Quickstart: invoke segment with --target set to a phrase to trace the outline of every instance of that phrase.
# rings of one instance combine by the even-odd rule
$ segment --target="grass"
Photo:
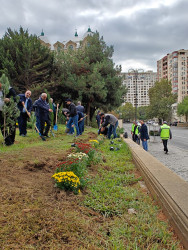
[[[76,150],[70,146],[75,140],[88,143],[89,139],[96,139],[97,135],[96,130],[87,128],[83,136],[76,139],[71,136],[64,135],[64,126],[59,126],[58,132],[44,143],[35,132],[28,131],[28,137],[16,137],[16,144],[10,147],[6,147],[0,146],[1,153],[0,156],[1,171],[0,180],[0,190],[1,194],[0,201],[1,214],[0,223],[0,244],[2,249],[124,249],[182,249],[170,228],[167,220],[159,217],[161,210],[151,198],[149,194],[141,189],[139,183],[142,178],[137,171],[132,161],[132,157],[127,145],[118,139],[114,140],[113,147],[119,147],[119,151],[110,151],[111,143],[107,140],[103,140],[102,137],[98,137],[99,145],[96,144],[97,155],[90,164],[87,176],[90,181],[87,187],[78,195],[63,191],[54,187],[54,183],[51,177],[55,172],[57,164],[66,159],[67,154]],[[134,209],[135,213],[129,214],[127,209]]]

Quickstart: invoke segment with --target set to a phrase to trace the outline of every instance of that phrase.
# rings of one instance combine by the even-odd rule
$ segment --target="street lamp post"
[[[139,73],[143,73],[145,71],[142,69],[129,69],[128,72],[129,73],[134,75],[135,79],[135,97],[134,101],[135,105],[135,121],[137,121],[137,113],[138,99],[138,94],[137,85],[138,75]]]

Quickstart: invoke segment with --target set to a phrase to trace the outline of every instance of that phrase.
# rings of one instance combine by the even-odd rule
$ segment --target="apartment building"
[[[151,87],[153,87],[157,79],[157,73],[152,71],[146,71],[148,72],[143,72],[136,74],[134,72],[126,73],[122,73],[123,79],[123,84],[125,84],[128,90],[126,96],[126,102],[130,102],[135,108],[136,104],[136,100],[137,102],[137,107],[144,106],[148,106],[150,103],[148,92]]]
[[[158,61],[157,62],[157,78],[159,81],[163,78],[168,80],[171,81],[172,87],[172,92],[177,94],[178,98],[178,103],[182,102],[183,98],[188,95],[188,50],[180,49],[182,50],[175,51],[169,54],[168,54]]]

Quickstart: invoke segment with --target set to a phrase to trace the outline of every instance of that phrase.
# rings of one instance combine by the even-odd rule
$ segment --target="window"
[[[73,45],[69,45],[68,49],[69,48],[71,50],[73,50]]]

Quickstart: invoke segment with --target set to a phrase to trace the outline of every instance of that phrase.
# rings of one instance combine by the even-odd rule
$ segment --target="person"
[[[25,94],[19,94],[20,99],[18,103],[18,108],[20,111],[20,116],[18,117],[19,133],[20,136],[26,136],[27,134],[27,120],[29,117],[28,113],[29,114],[30,114],[32,109],[32,100],[30,99],[31,93],[30,89],[25,92]],[[25,104],[26,109],[24,107]],[[25,110],[27,109],[27,111]]]
[[[76,110],[83,113],[84,114],[85,113],[85,109],[84,106],[82,106],[80,101],[77,102]]]
[[[49,112],[53,112],[52,108],[51,110],[49,105],[46,101],[47,97],[47,95],[46,93],[42,93],[41,96],[37,102],[38,111],[40,123],[40,132],[42,136],[50,137],[48,135],[48,134],[51,124],[50,118],[49,116]],[[44,131],[45,123],[46,121],[46,125],[45,132]]]
[[[147,140],[149,139],[148,130],[146,125],[142,119],[140,122],[141,123],[140,134],[140,138],[142,142],[143,149],[146,151],[148,151],[148,145]]]
[[[78,101],[77,104],[76,108],[77,112],[80,112],[84,115],[82,117],[84,117],[85,110],[84,106],[82,106],[80,101]],[[82,121],[81,121],[78,123],[80,131],[81,133],[81,130],[83,134],[84,130],[84,120],[86,119],[83,118]],[[79,119],[78,120],[79,122]]]
[[[16,102],[16,94],[15,90],[11,87],[10,86],[9,91],[5,98],[4,99],[4,95],[2,87],[2,83],[0,83],[0,125],[2,134],[4,138],[4,141],[6,146],[10,146],[10,145],[14,144],[16,132],[16,120],[15,116],[10,117],[11,121],[7,126],[5,129],[4,124],[3,106],[8,104],[10,102],[10,98],[13,97],[14,102]]]
[[[161,138],[163,143],[165,154],[169,154],[168,153],[167,143],[169,138],[172,139],[172,133],[170,127],[171,126],[168,126],[166,121],[164,121],[162,126],[160,127],[159,132]]]
[[[135,120],[132,125],[131,130],[132,139],[134,142],[134,132],[135,124]]]
[[[135,121],[135,124],[133,134],[133,141],[137,143],[138,144],[140,144],[140,128],[137,121],[136,123]]]
[[[65,108],[62,109],[62,114],[65,116],[66,120],[66,128],[65,132],[69,135],[73,135],[74,133],[74,124],[72,123],[68,129],[67,125],[70,117],[69,116],[69,110]]]
[[[98,111],[96,116],[96,120],[98,127],[99,129],[100,127],[100,122],[101,120],[100,115],[100,111]]]
[[[84,131],[83,127],[84,129],[84,114],[82,112],[78,111],[77,110],[78,118],[78,125],[80,134],[81,136]]]
[[[70,130],[71,130],[72,122],[74,125],[77,133],[76,137],[80,135],[80,133],[78,125],[78,117],[77,110],[75,105],[69,97],[66,101],[67,107],[68,105],[69,113],[69,120],[67,124],[67,128]]]
[[[105,120],[104,121],[102,124],[102,127],[104,127],[108,126],[109,123],[110,125],[108,129],[108,132],[107,136],[109,140],[110,139],[112,134],[113,134],[115,140],[116,136],[117,138],[116,130],[118,126],[118,120],[114,115],[110,114],[108,114],[100,113],[100,117]],[[105,129],[101,129],[102,131]]]

